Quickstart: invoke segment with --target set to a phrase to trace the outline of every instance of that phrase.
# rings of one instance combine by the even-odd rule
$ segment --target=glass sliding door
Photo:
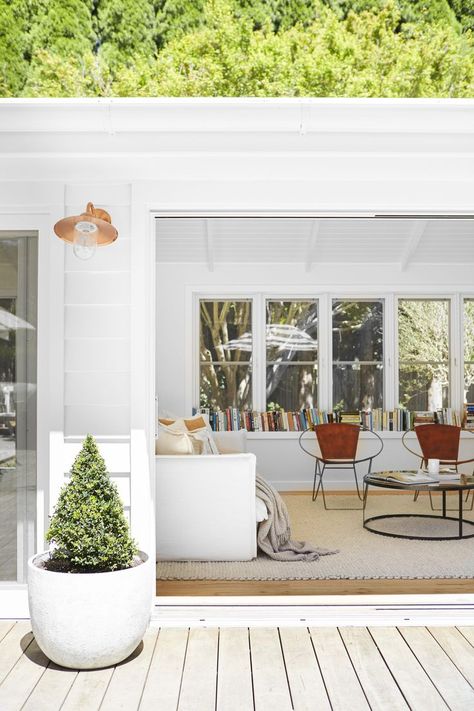
[[[34,552],[36,517],[36,436],[37,288],[37,240],[35,236],[22,233],[0,233],[0,581],[26,581],[26,559]]]

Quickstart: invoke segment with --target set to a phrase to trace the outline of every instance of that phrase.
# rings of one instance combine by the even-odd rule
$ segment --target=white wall
[[[89,430],[120,451],[120,465],[110,449],[109,463],[128,478],[132,527],[140,541],[153,540],[150,483],[146,450],[152,456],[154,378],[153,348],[154,308],[151,213],[201,212],[292,211],[474,212],[473,127],[474,101],[267,100],[90,100],[0,100],[0,229],[40,230],[38,421],[38,547],[42,547],[42,532],[78,439]],[[210,283],[204,267],[161,265],[158,272],[160,317],[167,340],[159,341],[159,391],[164,407],[183,408],[190,385],[186,381],[186,320],[184,299],[186,286],[205,284],[337,284],[342,279],[339,267],[301,271],[268,266],[263,283],[261,267],[246,266],[245,271],[218,267]],[[88,199],[109,210],[120,231],[118,242],[99,251],[92,261],[79,264],[53,234],[52,227],[59,218],[83,209]],[[259,456],[275,481],[286,481],[294,453],[282,440],[288,459],[280,474],[274,466],[276,450],[256,440],[251,446],[270,452],[270,459]],[[379,282],[416,283],[423,273],[390,274],[384,266],[376,269]],[[446,277],[441,266],[429,272],[433,288]],[[454,275],[459,282],[471,284],[470,268]],[[360,284],[374,279],[375,267],[357,277]],[[294,472],[293,482],[308,481],[308,471]],[[172,358],[164,352],[168,338],[173,340]]]
[[[217,264],[211,272],[205,264],[173,263],[158,263],[156,285],[157,342],[156,359],[156,382],[160,413],[173,415],[189,414],[193,405],[192,390],[193,360],[196,356],[196,346],[192,341],[192,304],[193,292],[206,292],[216,296],[232,290],[242,295],[254,291],[273,291],[298,290],[301,295],[352,290],[358,294],[416,293],[435,294],[472,293],[471,266],[451,265],[448,270],[444,265],[434,265],[429,268],[418,266],[402,270],[396,265],[318,265],[310,272],[306,272],[305,265],[255,264]],[[312,487],[313,461],[299,449],[296,435],[292,433],[249,433],[248,448],[258,456],[258,470],[281,490],[299,490]],[[401,436],[396,433],[383,433],[384,451],[376,461],[376,468],[414,467],[415,459],[402,448]],[[353,482],[352,473],[340,470],[327,475],[327,485],[336,488],[348,488]],[[367,456],[375,450],[368,442],[362,441],[359,450]],[[463,443],[463,451],[472,451],[474,441]],[[159,261],[159,242],[156,256]]]

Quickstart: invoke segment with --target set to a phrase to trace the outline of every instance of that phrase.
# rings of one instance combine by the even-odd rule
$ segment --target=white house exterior
[[[168,317],[182,322],[189,310],[192,286],[212,289],[232,282],[234,291],[240,274],[242,286],[292,290],[343,284],[360,293],[373,273],[360,264],[354,272],[346,264],[329,266],[320,272],[297,265],[273,265],[270,276],[257,265],[227,265],[209,274],[208,265],[180,265],[181,282],[177,280],[177,268],[155,268],[155,218],[166,216],[256,216],[465,215],[474,215],[474,100],[226,99],[175,99],[0,100],[0,233],[38,233],[37,487],[35,549],[42,550],[48,517],[80,440],[88,431],[96,435],[129,513],[133,534],[146,551],[154,547],[155,278],[158,274],[157,299],[168,298]],[[449,264],[409,265],[413,245],[404,244],[400,265],[379,263],[368,291],[375,294],[382,286],[434,293],[472,293],[472,251]],[[70,248],[53,235],[53,225],[64,215],[81,213],[88,201],[109,211],[120,235],[116,243],[102,249],[89,261],[76,260]],[[174,386],[178,393],[176,407],[189,408],[189,362],[185,329],[177,335],[178,363],[157,379],[167,382],[165,400]],[[0,582],[1,616],[27,616],[25,582]],[[285,457],[283,437],[271,443],[251,439],[250,446],[270,468],[273,457]],[[158,346],[161,362],[166,367],[166,351]]]

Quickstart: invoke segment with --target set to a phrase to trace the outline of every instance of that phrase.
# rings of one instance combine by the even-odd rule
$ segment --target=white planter
[[[139,552],[142,563],[132,568],[111,572],[88,574],[78,574],[51,572],[34,564],[48,558],[49,552],[33,556],[28,562],[28,589],[31,624],[36,641],[46,656],[58,665],[76,669],[90,669],[114,665],[127,658],[136,648],[142,639],[150,619],[153,595],[154,567],[150,558],[146,554]]]

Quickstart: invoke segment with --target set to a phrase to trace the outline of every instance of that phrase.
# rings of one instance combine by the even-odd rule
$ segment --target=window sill
[[[246,437],[250,440],[285,439],[296,440],[301,434],[301,432],[296,432],[248,432]],[[404,433],[395,431],[377,431],[376,433],[383,439],[401,439]],[[463,431],[461,433],[461,439],[470,437],[474,437],[474,433]],[[370,433],[366,432],[360,432],[360,439],[367,439],[371,437]],[[416,439],[416,436],[414,432],[410,432],[407,439]]]

